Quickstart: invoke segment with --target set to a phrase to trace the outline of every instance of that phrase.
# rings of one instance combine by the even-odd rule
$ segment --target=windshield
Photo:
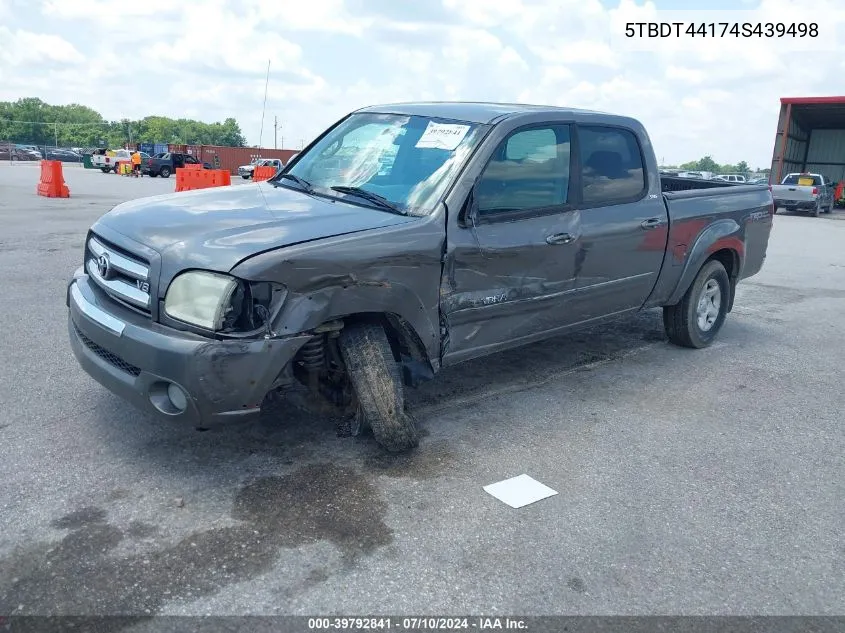
[[[307,182],[317,194],[344,198],[352,203],[373,206],[371,200],[336,192],[333,188],[355,188],[380,196],[405,213],[420,215],[429,213],[456,176],[480,137],[482,127],[475,124],[417,116],[369,113],[352,114],[304,154],[286,172]],[[279,184],[292,182],[283,180]]]
[[[785,178],[782,184],[787,185],[812,186],[818,186],[822,185],[820,176],[814,176],[807,174],[791,174]]]

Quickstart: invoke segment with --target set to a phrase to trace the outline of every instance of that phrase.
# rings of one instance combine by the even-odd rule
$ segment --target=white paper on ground
[[[539,482],[526,474],[518,476],[492,484],[483,487],[485,491],[513,508],[518,508],[558,494],[558,492]]]
[[[448,150],[455,150],[470,129],[470,125],[452,124],[442,124],[431,121],[430,120],[425,130],[416,144],[416,148],[434,148]]]

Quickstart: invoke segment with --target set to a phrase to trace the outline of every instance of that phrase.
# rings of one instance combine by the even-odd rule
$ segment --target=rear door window
[[[587,206],[601,206],[626,203],[639,199],[645,194],[647,187],[646,175],[639,143],[631,130],[601,126],[578,126],[578,138],[579,138],[583,203]]]

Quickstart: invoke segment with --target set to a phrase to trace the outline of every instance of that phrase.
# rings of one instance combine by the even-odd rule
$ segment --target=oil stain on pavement
[[[240,488],[235,497],[231,516],[240,524],[197,532],[162,550],[124,557],[110,556],[110,552],[126,539],[147,536],[155,526],[131,527],[127,532],[109,524],[105,510],[94,507],[81,508],[51,523],[54,528],[69,531],[59,543],[42,543],[0,561],[0,613],[20,615],[37,614],[155,614],[165,603],[175,599],[190,600],[215,593],[227,585],[255,577],[271,569],[281,550],[324,540],[337,546],[347,564],[392,542],[394,536],[383,520],[387,508],[372,483],[350,468],[327,463],[308,465],[287,475],[259,478]]]

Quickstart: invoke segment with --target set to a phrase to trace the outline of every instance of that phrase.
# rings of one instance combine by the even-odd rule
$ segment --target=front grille
[[[85,261],[85,270],[94,282],[112,298],[127,306],[148,315],[151,311],[150,298],[149,264],[129,253],[111,245],[92,235],[87,242]]]
[[[103,348],[83,334],[79,328],[74,323],[74,328],[77,335],[86,347],[99,357],[118,369],[126,373],[136,377],[141,373],[140,369],[125,361],[115,354]]]

